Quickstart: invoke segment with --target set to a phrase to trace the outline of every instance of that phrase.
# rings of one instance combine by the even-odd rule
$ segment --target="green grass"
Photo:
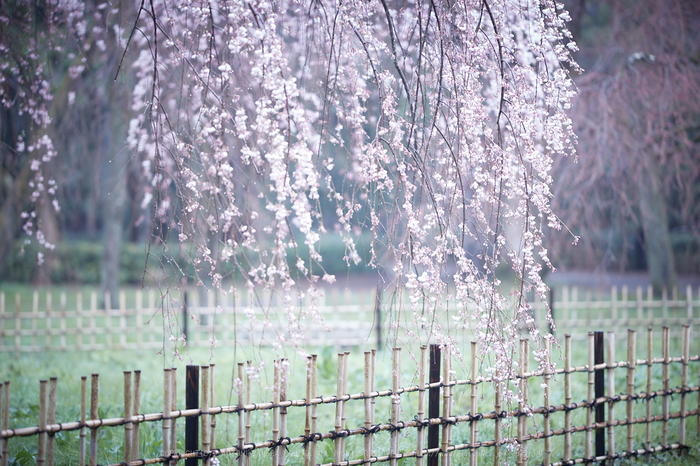
[[[100,418],[109,418],[122,416],[122,370],[142,370],[142,414],[162,411],[162,368],[178,367],[178,405],[182,407],[185,365],[190,359],[200,364],[216,363],[216,405],[236,404],[236,394],[230,391],[234,362],[270,360],[275,356],[268,349],[238,347],[234,353],[232,348],[216,348],[212,356],[207,349],[192,349],[184,363],[171,355],[159,355],[154,351],[134,351],[3,355],[0,365],[0,377],[11,382],[10,427],[37,426],[39,380],[58,376],[57,407],[57,422],[66,422],[79,420],[80,375],[100,374]],[[688,440],[692,448],[688,456],[680,457],[674,453],[637,459],[640,463],[682,465],[698,464],[697,416],[687,421]],[[118,427],[100,429],[98,459],[99,464],[117,463],[122,460],[123,430]],[[327,396],[335,393],[337,348],[326,347],[319,350],[319,393]],[[10,464],[34,464],[38,439],[34,437],[10,439]],[[56,464],[77,464],[78,432],[63,432],[56,435]],[[291,370],[288,398],[300,399],[305,397],[305,374],[303,358],[290,353]],[[141,427],[141,457],[156,457],[160,455],[160,423],[150,423]],[[237,436],[237,415],[222,415],[217,418],[217,446],[235,445]],[[362,353],[354,347],[351,351],[348,387],[349,393],[359,393],[363,390]],[[272,370],[269,362],[261,373],[260,383],[253,384],[253,401],[271,401]],[[253,441],[262,441],[271,437],[271,412],[254,412],[253,417]],[[377,355],[377,388],[391,388],[391,371],[383,369],[390,367],[391,353],[385,350]],[[406,347],[402,352],[402,386],[416,384],[415,366]],[[347,402],[347,427],[363,426],[364,413],[362,401]],[[303,434],[305,409],[289,408],[289,436]],[[319,432],[328,432],[334,428],[335,405],[319,406]],[[455,388],[454,412],[461,414],[469,412],[469,386]],[[573,402],[586,398],[586,373],[572,374]],[[402,419],[412,419],[416,412],[417,393],[402,395]],[[390,398],[377,399],[375,423],[387,423],[390,416]],[[479,385],[479,411],[486,412],[493,410],[493,395],[490,388]],[[363,439],[359,436],[347,440],[346,455],[352,460],[363,456]],[[543,392],[538,379],[530,379],[530,401],[535,407],[543,404]],[[407,429],[401,433],[401,451],[413,451],[416,445],[415,429]],[[465,423],[453,427],[452,444],[469,442],[469,425]],[[545,443],[540,441],[527,444],[531,464],[540,464]],[[332,442],[327,440],[318,445],[319,463],[333,462]],[[552,405],[563,403],[563,374],[553,381]],[[585,345],[574,344],[573,366],[584,365],[588,359]],[[287,464],[300,464],[304,459],[301,445],[292,445],[287,456]],[[375,435],[375,453],[388,453],[389,433]],[[493,439],[493,421],[479,422],[479,439]],[[646,366],[639,366],[636,373],[636,392],[646,391]],[[584,433],[573,435],[575,457],[582,457],[584,452]],[[553,461],[560,461],[563,450],[563,437],[553,437]],[[269,464],[269,451],[252,452],[253,465]],[[617,451],[624,450],[626,443],[626,427],[616,428]],[[680,386],[680,364],[673,364],[670,371],[671,387]],[[678,442],[679,420],[670,420],[669,425],[669,442]],[[625,370],[615,370],[617,392],[625,391]],[[635,426],[635,448],[641,448],[645,437],[645,427]],[[653,367],[653,390],[661,389],[661,364]],[[652,424],[652,444],[660,444],[662,422]],[[479,454],[482,465],[492,463],[492,448],[483,448]],[[178,422],[178,450],[184,451],[184,419]],[[529,430],[544,428],[542,415],[529,419]],[[574,425],[585,425],[585,410],[572,412]],[[467,451],[453,453],[453,464],[464,464],[469,456]],[[455,361],[456,377],[466,379],[469,368]],[[563,427],[563,414],[558,413],[551,416],[553,430]],[[690,365],[690,385],[697,382],[697,362]],[[645,416],[645,403],[635,403],[635,417]],[[625,360],[624,342],[618,341],[617,360]],[[675,395],[670,402],[672,412],[679,411],[680,397]],[[689,410],[697,405],[697,394],[687,396]],[[661,400],[656,398],[651,414],[661,414]],[[616,405],[617,418],[625,417],[624,402]],[[235,454],[220,458],[223,464],[235,464]],[[515,436],[516,431],[513,423],[504,435]],[[506,456],[510,465],[515,460],[512,450]],[[638,357],[646,340],[639,338]],[[654,355],[661,355],[657,340]],[[413,460],[407,459],[400,464],[413,464]],[[678,348],[673,348],[671,354],[678,355]]]

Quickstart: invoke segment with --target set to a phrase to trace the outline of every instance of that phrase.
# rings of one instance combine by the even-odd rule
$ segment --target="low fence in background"
[[[681,356],[670,356],[670,328],[662,328],[662,357],[653,357],[653,332],[648,329],[646,359],[637,359],[636,331],[628,330],[627,359],[616,361],[614,332],[607,333],[607,357],[603,332],[588,333],[588,364],[573,367],[570,335],[564,338],[564,367],[551,372],[529,371],[529,340],[521,340],[518,372],[496,379],[479,374],[476,343],[471,343],[471,365],[467,379],[457,379],[450,354],[440,353],[440,346],[422,347],[417,363],[417,385],[401,386],[401,349],[392,350],[391,388],[377,389],[375,351],[364,352],[364,385],[362,393],[348,393],[348,352],[338,354],[337,393],[323,396],[318,394],[316,356],[310,356],[306,370],[306,390],[304,399],[288,399],[288,366],[283,359],[275,363],[273,400],[252,403],[250,373],[242,362],[238,364],[236,387],[239,402],[231,406],[216,406],[212,366],[187,366],[184,410],[178,393],[177,370],[164,370],[163,412],[140,414],[140,372],[124,373],[124,415],[118,419],[98,419],[98,374],[92,374],[89,399],[86,376],[82,378],[81,419],[56,423],[56,379],[40,382],[40,425],[29,427],[8,426],[10,382],[0,385],[2,405],[2,465],[8,464],[8,442],[19,436],[36,436],[38,444],[37,464],[53,464],[55,434],[62,431],[80,432],[80,464],[97,465],[99,429],[123,428],[123,463],[132,466],[157,463],[195,465],[201,459],[207,465],[217,456],[236,454],[238,465],[249,465],[253,450],[271,449],[273,466],[284,465],[290,448],[303,448],[304,465],[317,465],[319,443],[332,441],[333,460],[324,466],[346,466],[384,462],[394,466],[403,458],[414,458],[417,465],[437,466],[439,458],[447,465],[457,451],[468,450],[469,464],[475,466],[484,449],[491,449],[496,465],[515,447],[517,465],[528,465],[530,445],[543,441],[542,464],[560,466],[622,458],[687,448],[686,426],[688,417],[700,415],[700,409],[688,410],[688,395],[698,392],[700,385],[688,385],[689,363],[700,361],[700,355],[690,356],[690,326],[682,326]],[[140,458],[139,428],[146,423],[159,423],[161,432],[162,457]],[[268,440],[255,442],[251,434],[251,414],[271,410],[271,428]],[[224,421],[226,416],[235,416],[238,437],[232,446],[217,443],[217,420]],[[325,433],[320,430],[318,408],[324,405],[335,405],[334,429]],[[347,426],[347,403],[364,403],[363,425]],[[346,460],[346,440],[356,437],[363,438],[363,454]],[[177,419],[185,418],[185,451],[176,451]],[[572,401],[572,386],[586,385],[586,399],[577,403]],[[305,410],[305,421],[296,426],[288,422],[290,410]],[[646,391],[634,390],[640,366],[646,367]],[[670,367],[679,363],[681,386],[670,387]],[[516,408],[504,402],[507,389],[522,394]],[[468,407],[455,406],[457,390],[468,390]],[[614,372],[622,370],[627,375],[624,390],[616,388]],[[468,426],[467,442],[454,442],[456,429]],[[652,443],[651,425],[661,424],[661,443]],[[375,439],[389,435],[388,449],[376,452]],[[535,387],[542,385],[541,407],[529,389],[534,378]],[[387,396],[391,403],[388,411],[377,411],[376,402]],[[485,422],[493,423],[493,438],[483,439],[483,426]],[[563,394],[552,391],[555,376],[563,377]],[[417,435],[409,448],[400,432],[409,430]],[[615,443],[615,430],[624,428],[626,435],[622,446]],[[584,411],[586,424],[574,425],[572,415]],[[680,396],[680,410],[671,412],[670,397]],[[660,382],[651,377],[654,365],[662,365]],[[417,397],[417,410],[405,402],[410,393]],[[575,457],[580,441],[583,434],[584,456]],[[563,438],[563,448],[554,450],[551,441]],[[669,437],[669,422],[677,420],[678,426]],[[634,429],[645,425],[644,441]],[[551,346],[546,346],[546,357],[551,361]],[[518,424],[516,429],[507,428],[508,423]],[[571,379],[582,375],[583,383]],[[661,404],[661,414],[653,414]],[[375,422],[389,417],[389,422]]]
[[[0,351],[31,352],[51,350],[161,349],[169,332],[177,338],[186,333],[188,347],[209,347],[215,339],[219,345],[230,345],[236,342],[249,345],[266,344],[282,335],[289,339],[288,317],[275,298],[265,295],[248,295],[244,290],[235,298],[211,292],[200,294],[193,290],[186,294],[185,302],[177,303],[175,308],[164,307],[162,297],[151,291],[120,291],[118,308],[104,307],[95,292],[85,295],[79,292],[58,294],[58,300],[52,293],[35,291],[31,297],[23,302],[19,293],[9,296],[0,291]],[[631,328],[643,329],[649,326],[691,324],[700,324],[700,288],[695,295],[689,285],[681,296],[676,288],[669,293],[664,290],[661,299],[655,299],[651,290],[639,287],[631,294],[626,287],[612,287],[609,296],[602,297],[595,290],[562,287],[553,292],[547,304],[536,299],[531,303],[536,324],[545,330],[548,326],[545,316],[547,306],[551,306],[558,334],[569,333],[575,339],[585,339],[589,328],[608,330]],[[382,335],[389,331],[390,316],[397,317],[390,305],[389,293],[377,295],[375,290],[358,290],[339,292],[334,289],[318,302],[318,311],[323,323],[313,318],[304,319],[303,335],[308,346],[323,346],[330,345],[383,347]],[[435,318],[449,330],[450,314],[454,309],[444,307],[437,310]],[[308,296],[300,307],[298,299],[295,314],[310,311]],[[402,331],[408,330],[420,335],[423,330],[402,322]],[[671,333],[672,338],[680,338],[680,329]]]

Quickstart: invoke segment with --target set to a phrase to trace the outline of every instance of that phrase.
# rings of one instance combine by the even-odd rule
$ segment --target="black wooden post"
[[[186,409],[195,409],[199,408],[199,366],[193,365],[186,365]],[[185,447],[186,453],[195,452],[199,450],[199,434],[198,429],[200,418],[197,416],[186,417],[185,424]],[[200,461],[196,458],[187,458],[185,461],[185,466],[197,466]]]
[[[435,344],[430,344],[430,369],[429,378],[430,384],[436,383],[440,381],[441,351],[439,345]],[[432,419],[440,417],[440,387],[432,387],[429,389],[428,410],[428,417]],[[430,425],[428,429],[428,449],[439,448],[439,425]],[[439,457],[438,453],[432,453],[428,455],[428,461],[427,466],[438,466]]]
[[[601,364],[605,362],[604,351],[604,332],[597,330],[594,334],[594,361],[595,365]],[[605,434],[605,428],[601,427],[596,427],[595,432],[595,453],[596,457],[602,456],[606,455]],[[605,390],[604,369],[595,369],[594,382],[595,398],[597,399],[604,396]],[[605,404],[597,404],[595,414],[595,423],[605,423]]]

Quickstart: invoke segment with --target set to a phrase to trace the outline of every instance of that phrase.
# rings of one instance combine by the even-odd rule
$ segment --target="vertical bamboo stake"
[[[651,326],[648,327],[647,352],[647,377],[646,390],[647,394],[651,393],[652,381],[652,357],[653,335],[653,331]],[[646,423],[646,447],[647,449],[651,448],[651,425],[650,421],[651,413],[651,398],[647,398],[646,403],[646,415],[645,419]]]
[[[132,415],[132,402],[131,371],[124,371],[124,416],[125,420],[124,429],[124,463],[129,464],[132,458],[132,440],[133,422],[131,421]]]
[[[45,380],[40,380],[39,421],[39,427],[38,446],[36,464],[42,466],[45,464],[46,448],[46,439],[47,435],[46,431],[47,419],[47,405],[46,401],[47,395],[47,386],[48,382]]]
[[[371,353],[368,351],[364,351],[364,358],[364,427],[367,432],[371,427],[371,398],[368,397],[371,392],[370,376],[371,366]],[[364,436],[364,460],[367,461],[371,458],[370,437],[371,433]],[[418,444],[416,465],[422,465],[422,454],[420,446],[421,435],[419,426],[418,431]],[[418,419],[422,419],[420,391],[419,396]]]
[[[551,442],[551,433],[550,412],[551,378],[551,340],[547,339],[545,340],[546,362],[546,366],[544,378],[544,406],[545,410],[544,423],[544,449],[543,462],[544,466],[549,466],[551,462],[551,455],[552,451]]]
[[[163,456],[167,457],[171,456],[170,439],[171,441],[170,432],[171,423],[170,414],[172,410],[171,403],[171,389],[172,385],[171,380],[171,369],[167,368],[164,370],[164,374],[163,391],[164,389],[163,400],[162,427],[162,452]],[[167,461],[165,464],[170,465],[171,461]]]
[[[690,325],[683,325],[682,342],[682,372],[681,376],[682,380],[682,386],[683,390],[681,394],[680,411],[681,416],[680,421],[680,445],[686,445],[686,391],[688,388],[688,374],[689,352],[690,330]]]
[[[643,295],[642,288],[641,286],[637,286],[636,290],[637,310],[637,316],[636,314],[637,320],[637,325],[641,325],[643,321]]]
[[[170,410],[175,412],[177,404],[177,376],[176,367],[172,367],[171,370],[170,381],[171,379],[171,395]],[[177,418],[172,418],[170,425],[170,434],[171,438],[170,443],[172,453],[177,453],[177,433],[176,429],[177,425]],[[173,460],[173,465],[177,465],[177,462]]]
[[[342,427],[342,403],[339,401],[343,395],[344,361],[345,353],[339,353],[338,356],[337,382],[336,399],[335,432],[340,434]],[[334,441],[334,463],[339,463],[343,460],[342,453],[342,437],[336,437]]]
[[[371,372],[370,377],[371,387],[371,391],[374,392],[376,391],[376,349],[371,349]],[[371,423],[375,425],[375,420],[376,398],[373,397],[371,401]],[[373,452],[374,435],[370,435],[370,448]],[[699,408],[700,406],[700,400],[699,402]]]
[[[5,429],[9,429],[9,398],[10,384],[9,380],[4,382],[3,411],[2,416],[3,426]],[[9,439],[5,437],[2,441],[2,466],[8,466],[9,443]]]
[[[312,355],[311,366],[311,399],[315,399],[317,396],[317,355]],[[314,404],[311,409],[311,432],[316,434],[318,426],[318,413],[317,411],[318,405]],[[317,441],[312,441],[310,447],[310,464],[315,466],[316,462]]]
[[[348,393],[347,385],[348,379],[348,374],[349,354],[350,354],[347,350],[344,354],[343,362],[344,366],[343,389],[343,397]],[[342,408],[341,423],[341,428],[346,430],[346,412],[347,406],[346,401],[342,401],[341,404]],[[346,442],[344,437],[341,446],[341,452],[343,459],[345,456]]]
[[[568,407],[571,403],[572,399],[571,390],[571,334],[565,334],[565,366],[564,371],[565,405]],[[564,447],[564,461],[567,462],[571,460],[572,452],[572,426],[571,411],[567,409],[565,412],[565,424]]]
[[[0,383],[0,409],[3,405],[4,385],[4,384]],[[4,308],[4,292],[0,292],[0,313],[4,312],[3,306]],[[5,430],[8,426],[5,425],[3,421],[2,415],[0,414],[0,430]],[[1,448],[1,440],[0,442],[0,464],[4,464],[4,455]],[[0,330],[5,322],[0,321]],[[2,412],[1,408],[0,413]]]
[[[663,317],[663,321],[664,325],[668,325],[669,321],[668,297],[668,290],[666,286],[665,285],[662,289],[662,301]]]
[[[498,370],[496,370],[494,404],[494,409],[496,414],[494,432],[494,438],[495,442],[494,449],[494,466],[500,466],[501,462],[501,438],[502,434],[501,429],[501,414],[502,410],[501,401],[501,387],[502,383],[500,379],[499,380],[500,375]]]
[[[80,443],[79,449],[80,451],[79,466],[85,466],[86,454],[86,429],[85,424],[87,416],[86,415],[87,404],[86,399],[87,389],[86,391],[87,383],[87,377],[82,375],[81,380],[81,406],[80,421],[81,425],[80,432]]]
[[[312,369],[311,367],[312,363],[312,356],[307,357],[306,372],[305,413],[305,425],[304,436],[308,439],[311,433],[311,405],[310,403],[312,399],[311,391]],[[304,466],[310,466],[310,440],[304,443]],[[365,438],[365,444],[367,441],[365,436]]]
[[[238,394],[237,408],[238,424],[238,460],[237,462],[239,466],[243,466],[246,455],[242,454],[245,440],[245,427],[244,410],[241,408],[245,405],[244,374],[244,363],[237,363],[238,368],[236,384],[236,390]]]
[[[279,388],[280,384],[280,360],[276,360],[274,364],[273,400],[274,407],[273,407],[272,430],[272,440],[277,442],[279,438],[279,410],[280,392]],[[272,466],[279,466],[279,448],[275,446],[272,450]]]
[[[56,377],[51,377],[49,384],[48,418],[47,421],[48,425],[53,425],[56,421],[56,401],[57,379]],[[47,466],[53,466],[54,462],[55,433],[47,433]]]
[[[280,378],[280,403],[287,401],[288,364],[287,359],[281,359]],[[284,438],[287,437],[287,407],[280,407],[280,438]],[[285,464],[286,448],[279,448],[279,464],[283,466]]]
[[[473,417],[478,413],[477,408],[477,387],[476,383],[478,374],[477,373],[476,355],[477,353],[477,342],[473,341],[471,343],[471,362],[472,366],[471,379],[471,413]],[[470,451],[470,466],[477,466],[478,460],[478,450],[475,446],[478,438],[478,422],[474,420],[471,424],[470,441],[472,448]]]
[[[692,294],[692,288],[690,284],[688,284],[686,288],[686,302],[687,316],[686,318],[688,322],[691,322],[693,318]]]
[[[587,401],[591,403],[594,399],[594,333],[589,331],[588,338],[588,382]],[[585,458],[588,459],[592,458],[593,454],[593,436],[592,427],[594,411],[595,408],[591,405],[586,411],[585,451]]]
[[[518,406],[519,415],[518,416],[518,450],[516,462],[520,465],[527,465],[528,459],[527,444],[524,438],[527,434],[527,416],[525,412],[528,408],[528,378],[525,377],[525,373],[529,371],[529,343],[527,339],[520,339],[519,368],[519,394],[521,399]]]
[[[247,368],[249,369],[246,374],[245,402],[248,406],[251,402],[251,373],[250,369],[252,369],[251,365],[251,361],[247,361]],[[251,411],[246,411],[245,442],[246,444],[251,442],[251,430],[252,426],[251,421]],[[245,455],[245,462],[246,466],[250,464],[250,457],[247,455]]]
[[[202,450],[206,453],[210,451],[211,439],[210,441],[209,422],[209,416],[208,412],[210,407],[210,402],[209,398],[210,392],[210,377],[209,366],[201,366],[201,404],[200,408],[202,412],[201,419],[201,440]],[[211,460],[207,459],[203,462],[203,466],[209,466]]]
[[[216,407],[215,394],[215,364],[210,364],[210,401],[209,405],[212,407]],[[216,447],[215,439],[216,431],[216,416],[212,414],[210,417],[210,449],[215,449]]]
[[[696,434],[699,438],[700,436],[700,393],[697,398],[698,402],[697,411],[698,415],[697,422],[697,430]],[[700,369],[699,367],[698,374],[698,384],[700,387]],[[700,324],[699,326],[699,336],[700,334]],[[700,338],[698,338],[698,342],[700,343]],[[700,287],[699,289],[699,297],[700,295]],[[699,348],[699,353],[697,354],[700,354],[700,350]],[[6,393],[6,398],[7,396],[7,391]]]
[[[669,389],[669,364],[670,342],[669,327],[665,325],[662,330],[663,360],[662,376],[664,393],[663,398],[663,414],[662,437],[662,446],[666,447],[668,444],[668,432],[669,410],[669,397],[667,393]]]
[[[608,331],[607,348],[608,357],[607,360],[607,373],[608,397],[611,398],[615,396],[615,377],[613,365],[615,362],[615,335],[614,331]],[[608,439],[608,455],[613,456],[615,455],[615,440],[613,422],[615,419],[614,410],[615,402],[611,400],[609,403],[607,435]]]
[[[451,417],[451,387],[449,386],[450,378],[450,373],[451,355],[449,349],[445,348],[443,356],[443,418],[447,418]],[[442,430],[441,449],[442,453],[441,462],[441,466],[450,466],[451,456],[448,450],[450,443],[450,424],[444,424]]]
[[[91,374],[91,393],[90,416],[91,420],[95,420],[99,419],[98,404],[98,386],[99,374]],[[97,466],[97,450],[98,428],[91,428],[90,440],[89,461],[89,466]]]
[[[133,406],[132,413],[137,416],[140,414],[140,380],[141,370],[134,370],[134,385]],[[135,421],[132,432],[132,460],[138,459],[140,456],[140,438],[139,433],[140,423]]]
[[[427,346],[422,345],[420,351],[421,351],[419,363],[419,380],[418,403],[417,420],[422,421],[425,417],[425,389],[426,375],[425,371]],[[423,452],[425,440],[425,430],[423,426],[419,426],[417,430],[417,447],[416,466],[423,466]],[[369,369],[370,353],[365,351],[365,383],[366,391],[369,391]],[[369,400],[365,400],[365,411],[367,420],[366,425],[369,424],[370,408]],[[368,451],[369,439],[365,438],[366,449],[365,460],[371,458]]]
[[[400,405],[401,399],[399,394],[401,370],[400,360],[401,352],[401,348],[393,348],[392,357],[392,369],[391,424],[395,426],[398,425],[400,413]],[[399,430],[393,430],[390,435],[390,466],[398,466],[398,460],[396,457],[399,451]]]
[[[627,387],[626,391],[629,396],[635,393],[634,386],[635,378],[636,356],[636,331],[629,328],[628,333],[627,349],[628,359],[627,378],[626,382]],[[630,398],[627,401],[626,406],[627,410],[626,414],[628,424],[627,425],[627,451],[633,451],[634,425],[631,423],[634,418],[634,400]]]

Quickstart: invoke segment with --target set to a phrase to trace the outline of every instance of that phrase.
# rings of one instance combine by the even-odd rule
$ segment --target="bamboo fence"
[[[190,291],[191,302],[188,306],[175,300],[163,299],[152,290],[119,293],[119,307],[102,306],[95,292],[84,295],[80,292],[57,294],[35,290],[29,302],[23,302],[19,293],[10,296],[0,290],[0,352],[76,351],[111,349],[158,349],[163,347],[163,334],[177,338],[186,333],[188,347],[209,347],[215,341],[220,345],[242,344],[251,345],[264,345],[282,335],[288,338],[287,314],[274,296],[257,293],[249,295],[244,291],[235,297],[209,292]],[[670,338],[681,339],[680,324],[700,325],[700,287],[694,291],[689,285],[681,295],[675,287],[671,292],[664,290],[660,299],[655,299],[651,288],[637,287],[634,292],[625,287],[613,287],[603,296],[599,290],[570,287],[558,288],[548,304],[536,299],[532,303],[533,318],[540,328],[547,329],[546,308],[551,307],[557,333],[568,333],[576,340],[586,340],[588,329],[613,330],[632,328],[640,331],[649,326],[669,325],[673,327]],[[334,289],[318,301],[318,312],[324,322],[305,322],[303,332],[309,347],[331,345],[384,347],[382,332],[389,332],[391,321],[383,314],[394,313],[389,304],[388,293],[377,295],[376,290],[338,291]],[[435,320],[448,324],[453,309],[437,309]],[[423,330],[403,321],[399,331],[420,335]],[[300,299],[294,312],[300,312],[311,303]]]
[[[496,466],[514,449],[518,466],[533,463],[559,466],[604,461],[687,448],[687,419],[700,417],[700,408],[689,409],[688,395],[699,391],[700,385],[689,385],[689,365],[700,361],[700,355],[690,355],[691,326],[683,325],[680,356],[670,356],[670,327],[663,326],[661,357],[654,357],[652,328],[647,331],[647,359],[636,359],[637,332],[627,331],[627,358],[615,361],[615,332],[607,332],[607,361],[604,357],[602,332],[588,334],[588,364],[574,367],[571,360],[572,336],[564,336],[564,368],[529,371],[529,340],[521,340],[517,374],[482,376],[479,370],[479,348],[471,343],[469,364],[464,364],[469,379],[458,379],[454,356],[432,344],[428,363],[428,348],[422,345],[413,376],[419,384],[403,386],[401,348],[391,350],[391,388],[377,389],[375,385],[378,371],[376,350],[364,352],[363,392],[349,393],[349,352],[338,353],[336,394],[325,396],[317,395],[318,372],[316,355],[307,359],[305,399],[288,399],[289,365],[286,360],[275,361],[272,401],[251,402],[251,374],[241,362],[237,367],[237,405],[217,406],[214,387],[214,365],[186,367],[185,402],[177,395],[176,370],[165,368],[163,382],[163,411],[146,415],[140,412],[141,372],[124,372],[124,416],[99,420],[99,375],[92,374],[89,395],[86,376],[82,380],[80,420],[56,423],[56,379],[40,381],[40,419],[35,427],[8,426],[10,381],[0,385],[2,465],[8,465],[8,442],[18,437],[37,436],[37,464],[54,464],[53,437],[59,432],[76,432],[79,436],[79,465],[97,465],[99,430],[113,427],[123,430],[123,461],[114,465],[176,464],[183,459],[186,466],[215,464],[214,458],[234,454],[237,465],[249,466],[253,450],[269,449],[273,466],[285,465],[290,454],[301,456],[305,466],[319,464],[318,444],[328,441],[332,444],[333,460],[323,466],[346,466],[386,462],[395,466],[400,459],[414,458],[416,464],[429,466],[461,464],[456,452],[467,451],[470,466],[476,466],[487,448]],[[162,456],[141,459],[139,433],[146,423],[154,423],[161,427]],[[272,418],[270,438],[256,442],[251,427],[251,414],[269,412]],[[233,445],[220,445],[216,420],[223,422],[231,415],[238,432]],[[319,408],[335,405],[333,429],[324,433],[319,427]],[[363,402],[363,421],[356,426],[348,426],[347,404]],[[584,380],[588,380],[588,395],[584,400],[572,403],[571,392]],[[185,450],[177,450],[177,420],[185,418]],[[349,458],[348,441],[356,437],[363,440],[357,458]],[[563,377],[564,404],[553,404],[553,388],[560,386]],[[680,366],[680,386],[671,387],[670,369]],[[304,411],[303,425],[290,423],[291,410]],[[615,371],[624,371],[626,381],[622,391],[615,385]],[[651,424],[661,424],[661,440],[651,435]],[[377,440],[388,434],[388,447],[377,451]],[[585,413],[585,423],[574,425],[573,414]],[[661,366],[661,381],[652,378],[653,366]],[[679,411],[672,411],[670,398],[680,397]],[[548,362],[553,356],[549,343],[544,348]],[[553,450],[552,440],[563,441],[563,448]],[[646,391],[635,391],[635,383],[646,384]],[[651,407],[661,404],[661,414],[652,414]],[[621,445],[616,444],[616,431],[624,439]],[[417,412],[408,399],[417,397]],[[544,384],[541,395],[532,388]],[[533,448],[543,443],[541,456]],[[463,436],[459,428],[469,427]],[[469,394],[459,398],[460,390]]]

